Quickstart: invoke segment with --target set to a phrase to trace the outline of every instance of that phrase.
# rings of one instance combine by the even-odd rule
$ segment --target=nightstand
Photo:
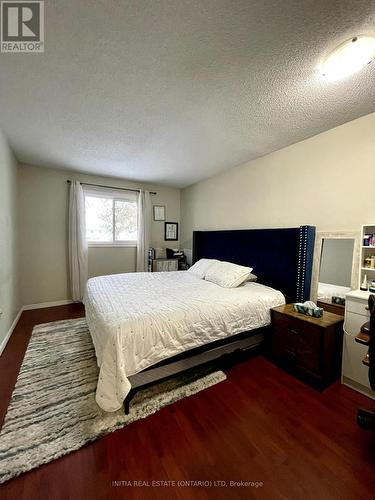
[[[343,329],[343,317],[326,311],[321,318],[314,318],[295,312],[292,304],[271,308],[272,330],[272,355],[275,362],[286,369],[300,376],[315,387],[321,389],[327,386],[340,376],[341,367]]]

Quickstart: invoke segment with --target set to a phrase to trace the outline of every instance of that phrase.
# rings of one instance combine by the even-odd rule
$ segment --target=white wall
[[[191,248],[192,230],[263,227],[291,227],[307,224],[316,225],[318,230],[338,230],[359,231],[360,225],[375,222],[375,113],[374,113],[268,155],[236,167],[184,189],[181,194],[182,232],[181,242],[183,247]]]
[[[112,186],[136,188],[142,187],[157,192],[152,198],[152,203],[166,205],[167,220],[175,222],[180,222],[180,190],[168,187],[133,183],[112,178],[85,175],[63,170],[49,169],[35,166],[19,165],[20,248],[21,284],[21,300],[24,305],[69,299],[67,260],[67,222],[68,188],[67,179],[73,179]],[[124,272],[131,272],[135,270],[135,248],[89,248],[89,272],[90,276]],[[152,221],[151,245],[165,248],[168,244],[164,240],[164,222]],[[174,247],[178,247],[179,242],[170,242]]]
[[[191,248],[191,234],[194,229],[266,227],[284,227],[305,224],[317,225],[318,230],[339,230],[358,231],[361,224],[375,222],[375,113],[364,117],[220,174],[182,190],[181,200],[182,228],[181,248]],[[166,187],[135,184],[117,179],[83,175],[67,171],[19,165],[19,179],[21,302],[25,304],[64,300],[69,298],[67,275],[67,251],[66,247],[68,178],[108,185],[127,187],[144,187],[158,192],[152,203],[167,205],[167,220],[180,222],[180,190]],[[90,276],[112,273],[133,271],[135,267],[135,250],[131,248],[91,248],[89,256]],[[2,146],[1,162],[8,166],[2,173],[1,189],[5,191],[0,203],[6,205],[4,213],[13,211],[10,193],[15,191],[15,173],[12,177],[9,165],[14,163],[7,149]],[[152,222],[152,245],[165,247],[163,222]],[[10,241],[15,242],[14,222],[1,220],[1,225],[7,224],[6,234],[11,233]],[[7,246],[10,269],[15,267],[14,255]],[[15,291],[15,282],[6,286]],[[17,304],[16,293],[11,302]],[[178,242],[172,242],[174,247],[180,246]],[[17,306],[6,306],[16,311]]]
[[[19,289],[18,285],[17,240],[17,163],[2,134],[0,132],[0,309],[3,313],[0,317],[0,352],[5,344],[5,340],[12,324],[20,308]]]

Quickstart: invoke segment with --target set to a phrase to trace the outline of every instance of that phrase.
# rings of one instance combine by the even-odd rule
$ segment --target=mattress
[[[248,283],[235,289],[223,288],[213,283],[200,279],[185,271],[159,273],[138,273],[120,274],[91,278],[87,284],[84,300],[86,316],[96,353],[98,365],[100,369],[96,395],[96,401],[102,409],[109,412],[118,410],[131,388],[128,377],[145,369],[163,360],[190,349],[246,331],[270,325],[270,308],[286,303],[281,292],[257,283]]]

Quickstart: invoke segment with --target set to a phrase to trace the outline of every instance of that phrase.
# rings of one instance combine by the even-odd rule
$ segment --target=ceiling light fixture
[[[371,36],[364,36],[360,35],[346,41],[340,45],[325,58],[318,68],[321,76],[329,80],[338,80],[357,72],[368,64],[372,62],[375,57],[375,38]]]

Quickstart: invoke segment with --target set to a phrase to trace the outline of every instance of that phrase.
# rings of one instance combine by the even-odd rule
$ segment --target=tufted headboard
[[[258,276],[258,282],[282,291],[288,302],[302,302],[310,298],[310,293],[315,235],[315,227],[306,225],[295,228],[265,229],[228,230],[208,231],[193,231],[193,263],[202,258],[213,258],[227,261],[254,268],[253,272]]]

